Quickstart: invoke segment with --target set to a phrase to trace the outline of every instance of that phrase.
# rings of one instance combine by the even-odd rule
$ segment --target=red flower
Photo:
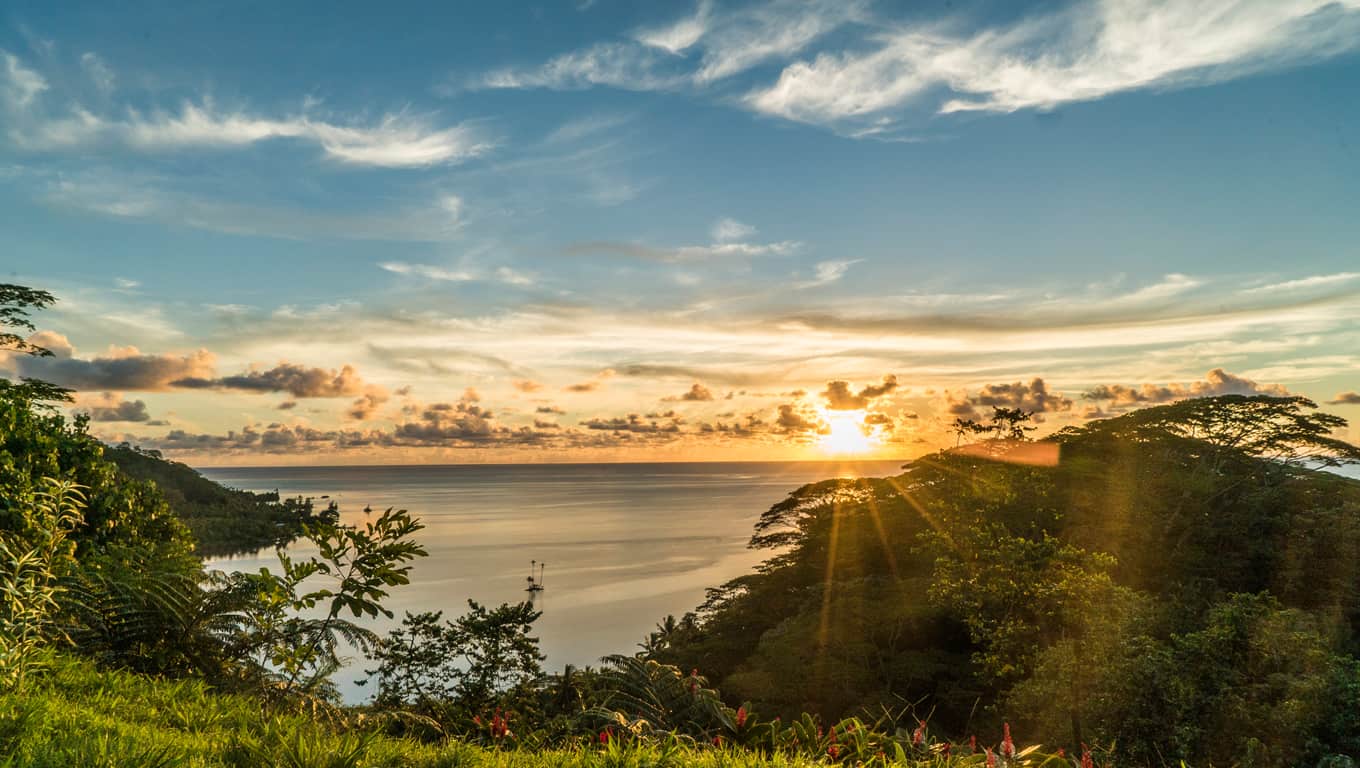
[[[996,768],[997,764],[996,757],[991,751],[990,748],[985,748],[986,758],[986,768]]]
[[[943,755],[947,758],[951,755],[952,748],[952,744],[949,742],[945,742],[942,751]]]
[[[1094,761],[1089,747],[1084,742],[1082,744],[1081,768],[1094,768]]]
[[[736,713],[736,724],[738,728],[744,727],[748,717],[748,713],[744,706],[740,706]]]
[[[1065,748],[1059,747],[1056,753],[1059,758],[1065,758],[1066,756]]]
[[[833,743],[828,748],[827,753],[832,759],[837,759],[839,755],[839,746]]]
[[[712,743],[716,746],[722,746],[722,736],[718,735],[713,737]]]
[[[473,721],[476,726],[481,727],[483,724],[482,719],[478,716],[474,716]]]
[[[922,720],[913,734],[913,745],[919,746],[924,742],[925,734],[925,724]]]
[[[977,744],[976,735],[971,735],[969,741],[971,753],[975,754],[977,751]]]
[[[1015,753],[1015,747],[1012,740],[1010,728],[1008,723],[1003,723],[1003,738],[1001,746],[1001,754],[1008,759],[1014,757]]]
[[[602,730],[599,734],[598,739],[600,744],[607,744],[610,740],[610,734],[608,730]]]

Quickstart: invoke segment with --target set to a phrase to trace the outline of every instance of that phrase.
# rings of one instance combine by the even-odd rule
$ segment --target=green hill
[[[278,492],[256,493],[228,488],[205,477],[187,465],[165,459],[157,451],[146,451],[125,444],[106,448],[103,455],[129,477],[154,483],[171,508],[187,525],[196,541],[198,554],[208,557],[251,552],[289,541],[296,537],[305,522],[334,518],[335,510],[331,507],[317,513],[311,499],[295,498],[280,499]]]
[[[714,589],[696,613],[663,623],[647,642],[651,658],[685,667],[699,666],[731,697],[787,716],[807,710],[829,718],[884,706],[905,708],[951,734],[994,728],[1004,720],[1046,744],[1117,743],[1120,757],[1138,763],[1309,765],[1329,753],[1360,753],[1360,482],[1307,467],[1360,456],[1360,449],[1330,437],[1345,421],[1317,412],[1302,398],[1226,396],[1152,408],[1062,431],[1043,443],[990,441],[921,458],[895,478],[830,480],[802,487],[762,516],[750,546],[773,554],[756,572]]]

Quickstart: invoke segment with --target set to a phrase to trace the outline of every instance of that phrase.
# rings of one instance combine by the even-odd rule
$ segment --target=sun
[[[859,454],[871,451],[878,443],[876,437],[866,432],[864,425],[864,411],[835,411],[822,414],[829,430],[820,437],[819,444],[823,451],[833,454]]]

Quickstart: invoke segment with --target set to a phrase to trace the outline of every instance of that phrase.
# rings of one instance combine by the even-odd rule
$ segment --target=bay
[[[395,588],[385,604],[397,617],[369,624],[382,634],[406,612],[443,610],[448,618],[464,612],[469,598],[489,606],[532,598],[542,614],[535,627],[550,672],[567,665],[594,665],[607,653],[629,653],[666,614],[679,615],[703,602],[705,590],[748,572],[770,553],[747,550],[746,544],[761,513],[802,484],[833,477],[882,476],[899,473],[901,461],[781,462],[630,464],[549,464],[203,468],[203,475],[226,485],[252,491],[279,491],[282,495],[327,496],[338,502],[345,524],[362,524],[366,509],[407,508],[427,526],[417,536],[430,555],[415,562],[410,585]],[[278,569],[273,550],[250,555],[210,560],[209,569],[232,570]],[[372,693],[357,685],[366,662],[356,658],[335,677],[347,702],[359,702]],[[531,559],[545,564],[543,592],[532,595],[525,590]],[[299,544],[290,549],[305,556],[309,548]]]

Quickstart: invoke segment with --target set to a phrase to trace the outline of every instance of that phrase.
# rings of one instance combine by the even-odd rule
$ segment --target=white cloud
[[[570,120],[562,124],[544,139],[544,144],[557,144],[574,142],[603,133],[624,124],[630,120],[631,116],[623,114],[601,113]]]
[[[768,243],[729,242],[701,246],[686,246],[675,249],[678,260],[690,260],[726,256],[742,256],[789,255],[801,248],[802,243],[795,241],[779,241]]]
[[[429,118],[398,111],[371,122],[328,119],[315,115],[309,103],[298,113],[281,117],[260,116],[243,109],[224,110],[206,98],[198,103],[185,101],[176,112],[158,109],[145,112],[125,107],[102,115],[73,100],[52,112],[39,109],[38,96],[49,89],[45,80],[9,53],[0,52],[4,59],[2,91],[11,123],[9,137],[21,148],[40,151],[106,143],[122,145],[145,153],[197,148],[242,147],[273,140],[294,140],[316,143],[328,158],[350,165],[395,168],[425,167],[460,162],[488,152],[493,145],[468,124],[439,127]],[[106,91],[112,87],[114,75],[96,55],[87,52],[80,62],[94,82]]]
[[[641,43],[664,50],[673,54],[679,54],[696,44],[708,30],[709,19],[712,9],[712,0],[701,0],[694,14],[665,26],[638,31],[633,37]]]
[[[1106,302],[1116,304],[1138,304],[1163,300],[1179,295],[1198,287],[1202,284],[1200,280],[1178,273],[1171,273],[1164,276],[1159,282],[1148,285],[1128,293],[1109,298]]]
[[[556,56],[539,67],[499,69],[474,79],[468,88],[544,88],[565,90],[604,86],[633,90],[670,90],[692,85],[704,86],[739,73],[773,59],[787,59],[826,34],[850,22],[866,19],[863,0],[772,0],[724,12],[715,11],[712,2],[701,0],[693,14],[662,26],[644,28],[633,33],[630,42],[603,42]],[[696,68],[693,51],[700,50]]]
[[[1360,279],[1360,273],[1346,272],[1327,275],[1317,275],[1244,289],[1241,293],[1250,294],[1282,292],[1304,290],[1345,285]]]
[[[829,284],[840,280],[852,266],[864,260],[854,259],[852,260],[832,260],[820,262],[815,265],[815,276],[810,280],[794,284],[796,289],[805,289]]]
[[[464,125],[436,129],[426,120],[402,114],[388,114],[372,125],[342,125],[302,115],[280,119],[256,117],[243,112],[220,112],[210,102],[202,105],[185,103],[178,114],[159,112],[149,116],[133,113],[128,121],[110,126],[131,146],[145,150],[244,145],[274,139],[298,139],[316,142],[329,157],[350,164],[393,168],[418,167],[457,162],[482,154],[490,148],[490,144],[480,139],[470,127]]]
[[[684,74],[674,70],[673,57],[653,47],[627,42],[623,43],[601,43],[554,57],[541,66],[524,69],[507,68],[490,72],[468,83],[466,87],[492,89],[513,89],[544,88],[556,90],[582,89],[601,85],[630,90],[664,90],[678,87],[685,82]]]
[[[689,245],[673,247],[660,247],[631,242],[605,241],[592,241],[573,244],[565,250],[570,254],[605,254],[658,262],[671,263],[700,261],[718,258],[745,258],[767,256],[788,256],[797,252],[804,246],[801,242],[788,240],[766,243],[738,242],[718,242],[706,245]]]
[[[465,270],[453,270],[432,265],[412,264],[401,262],[383,262],[378,265],[381,269],[400,275],[426,278],[430,280],[454,282],[469,282],[477,279],[476,273]]]
[[[359,213],[326,212],[257,203],[243,204],[203,197],[179,189],[163,178],[98,171],[62,175],[46,183],[44,198],[48,203],[123,218],[143,218],[220,233],[304,240],[337,239],[384,241],[439,242],[455,239],[462,229],[461,200],[451,194],[426,203],[388,211],[371,211]]]
[[[750,237],[757,233],[756,228],[731,218],[723,218],[715,222],[710,231],[712,239],[719,242],[739,241]]]
[[[819,38],[850,22],[867,20],[861,0],[837,0],[810,2],[806,0],[775,0],[764,4],[756,4],[740,9],[713,26],[702,42],[704,53],[700,67],[693,77],[700,84],[716,81],[740,73],[772,59],[785,59],[800,52]]]
[[[745,102],[755,110],[805,122],[828,123],[869,118],[900,109],[936,89],[947,88],[957,95],[938,106],[940,112],[980,111],[1007,112],[1097,99],[1120,92],[1157,87],[1184,87],[1229,79],[1261,70],[1329,56],[1360,46],[1360,3],[1355,0],[1168,0],[1154,4],[1131,0],[1085,0],[1063,11],[1019,21],[1011,26],[962,35],[942,25],[931,28],[904,28],[876,36],[872,50],[822,55],[787,66],[775,84],[749,92]]]
[[[520,287],[532,286],[536,279],[531,275],[503,266],[487,274],[471,269],[451,269],[434,265],[399,262],[383,262],[378,265],[381,269],[400,275],[445,282],[459,282],[492,281]]]
[[[116,79],[112,71],[98,55],[92,52],[86,52],[80,59],[81,65],[87,76],[101,92],[108,93],[114,90]]]
[[[37,72],[28,68],[15,56],[0,49],[0,59],[3,59],[4,85],[3,91],[7,105],[13,109],[27,108],[37,96],[48,89],[47,81]]]
[[[529,286],[534,284],[535,280],[533,276],[507,267],[499,267],[495,272],[496,279],[506,284],[520,286]]]

